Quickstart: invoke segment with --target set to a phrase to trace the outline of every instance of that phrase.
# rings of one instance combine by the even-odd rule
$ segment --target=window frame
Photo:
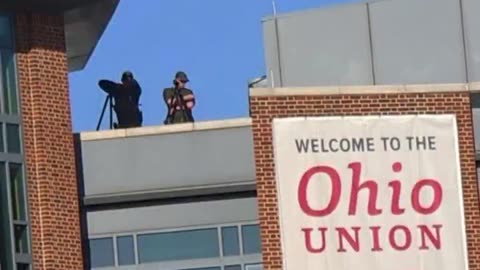
[[[10,245],[6,248],[11,249],[11,265],[7,265],[7,268],[15,269],[18,264],[27,265],[27,269],[32,269],[33,260],[32,255],[32,234],[28,196],[28,183],[26,165],[24,153],[24,147],[23,124],[21,116],[21,99],[18,75],[18,68],[16,54],[14,15],[9,13],[0,12],[0,17],[6,17],[9,23],[11,37],[8,46],[0,45],[0,52],[7,50],[12,54],[13,67],[13,77],[15,88],[14,95],[15,93],[17,113],[13,114],[4,112],[4,103],[3,74],[0,73],[0,124],[0,131],[3,136],[3,150],[0,154],[0,162],[5,163],[6,182],[8,193],[7,197],[8,201],[7,205],[0,205],[3,208],[7,208],[9,215],[8,225],[10,229]],[[13,217],[11,190],[11,179],[9,169],[11,163],[18,164],[21,166],[21,171],[23,180],[22,187],[22,194],[24,198],[24,207],[25,215],[24,220],[14,220]],[[19,131],[19,139],[20,153],[8,153],[8,140],[6,136],[6,128],[7,124],[11,124],[18,125]],[[25,227],[26,238],[27,244],[26,253],[16,253],[15,238],[15,234],[14,230],[16,225]],[[3,61],[0,53],[0,68],[3,68]],[[12,102],[10,98],[7,102]],[[10,103],[10,108],[13,106]]]
[[[145,233],[137,234],[137,241],[139,241],[139,238],[144,238],[150,241],[154,238],[158,238],[153,242],[157,245],[159,244],[160,246],[156,246],[157,249],[161,247],[164,248],[169,246],[162,245],[165,240],[174,240],[175,237],[180,237],[180,239],[186,240],[190,237],[196,237],[201,236],[201,238],[213,236],[216,239],[212,239],[215,246],[211,246],[209,249],[201,248],[200,249],[196,248],[190,249],[188,242],[184,242],[180,250],[178,251],[184,250],[189,251],[195,253],[199,251],[206,250],[213,253],[207,255],[209,256],[202,255],[193,259],[213,258],[217,258],[222,256],[220,251],[221,247],[219,239],[218,228],[216,227],[209,227],[205,228],[201,228],[184,230],[163,232],[151,233]],[[175,261],[188,260],[188,258],[161,258],[157,257],[156,259],[149,262],[141,263],[142,264],[170,261]],[[165,252],[165,253],[175,257],[174,253]],[[186,255],[181,252],[177,252],[177,254]],[[165,237],[168,239],[158,239],[159,238],[163,238]],[[140,256],[140,250],[136,250],[139,252],[139,258]]]
[[[88,241],[96,239],[109,238],[113,238],[114,244],[114,265],[107,267],[93,267],[90,269],[111,269],[121,267],[132,267],[144,265],[155,265],[158,269],[172,270],[196,268],[213,267],[220,266],[222,270],[223,270],[224,266],[233,265],[241,265],[243,270],[244,270],[246,265],[256,265],[262,263],[262,257],[261,253],[249,254],[243,254],[243,239],[241,227],[247,225],[255,225],[260,226],[258,221],[241,221],[233,223],[225,223],[208,225],[190,226],[162,229],[120,233],[108,234],[98,234],[90,236]],[[206,229],[213,229],[214,227],[217,231],[219,244],[219,257],[210,258],[177,260],[146,263],[140,263],[139,258],[138,245],[137,243],[139,235],[176,232]],[[123,237],[126,236],[133,236],[134,242],[134,247],[135,265],[119,265],[118,261],[117,240],[118,237]],[[237,227],[238,232],[240,253],[239,255],[231,256],[224,256],[223,251],[223,247],[221,231],[223,227]]]
[[[106,239],[111,240],[112,244],[113,265],[111,265],[96,267],[91,266],[91,269],[101,269],[115,267],[117,266],[116,244],[116,238],[109,236],[105,236],[107,237],[100,237],[92,239],[89,239],[88,244],[88,249],[91,250],[90,240],[104,240]],[[92,263],[91,260],[91,254],[88,255],[90,255],[88,258],[90,264]]]
[[[132,235],[125,235],[123,236],[118,236],[114,237],[115,247],[114,246],[115,252],[115,260],[117,266],[118,264],[118,267],[136,265],[136,260],[134,236]],[[120,259],[119,254],[120,256],[119,243],[119,238],[131,238],[132,244],[133,259],[133,263],[131,264],[120,264]]]

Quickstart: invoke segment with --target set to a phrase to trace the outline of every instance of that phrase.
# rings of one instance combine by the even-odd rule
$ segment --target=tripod
[[[105,113],[108,104],[109,110],[109,128],[112,129],[113,129],[113,101],[112,103],[113,98],[111,94],[108,94],[105,100],[101,114],[96,128],[97,132],[99,130]]]

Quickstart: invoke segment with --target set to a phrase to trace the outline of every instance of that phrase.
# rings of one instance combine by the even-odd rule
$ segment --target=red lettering
[[[393,180],[389,183],[389,187],[393,188],[392,189],[392,199],[391,210],[392,214],[397,215],[403,214],[405,211],[405,209],[400,207],[400,200],[401,186],[401,182],[398,180]],[[392,166],[393,171],[396,172],[400,172],[402,169],[402,164],[399,162],[395,162]]]
[[[405,226],[401,225],[397,225],[397,226],[392,227],[389,233],[389,237],[390,245],[396,250],[402,251],[407,249],[410,247],[412,240],[411,233],[409,229]],[[401,231],[400,230],[404,232],[405,238],[405,243],[402,245],[398,244],[395,236],[397,231]]]
[[[371,226],[373,227],[369,227],[372,232],[373,247],[372,247],[371,251],[382,251],[384,250],[380,247],[379,232],[381,227],[379,226]]]
[[[440,228],[442,228],[442,225],[435,225],[431,226],[435,229],[436,234],[435,238],[433,234],[429,227],[425,225],[418,225],[419,230],[420,228],[421,240],[422,245],[418,248],[422,250],[427,250],[429,249],[427,245],[426,244],[426,236],[429,238],[430,242],[434,245],[437,250],[441,249],[441,247]]]
[[[361,166],[360,162],[349,163],[349,168],[352,169],[352,185],[350,197],[349,210],[348,215],[354,215],[356,214],[358,199],[358,194],[360,190],[365,189],[369,190],[368,211],[368,215],[378,215],[382,213],[381,209],[376,208],[376,204],[378,191],[378,186],[376,182],[372,180],[365,181],[364,183],[360,184]]]
[[[442,201],[443,195],[442,188],[438,181],[431,179],[423,179],[416,183],[412,191],[411,198],[412,206],[416,212],[426,215],[435,212],[439,207]],[[430,186],[433,190],[434,194],[433,196],[433,200],[430,206],[426,207],[422,206],[420,202],[420,195],[421,189],[426,186]]]
[[[341,196],[342,186],[341,180],[339,174],[335,168],[321,165],[313,167],[307,170],[302,176],[300,180],[297,192],[299,206],[306,215],[316,217],[324,217],[334,212],[339,204]],[[348,215],[352,216],[357,214],[359,199],[359,194],[363,191],[368,193],[368,202],[367,209],[368,215],[373,216],[380,215],[383,211],[382,207],[377,207],[378,194],[379,190],[377,181],[373,179],[369,180],[361,181],[362,165],[360,162],[351,162],[348,167],[352,172],[352,184],[349,196]],[[411,203],[413,210],[418,213],[425,215],[431,214],[439,209],[443,199],[443,191],[440,182],[434,179],[421,179],[414,185],[410,195]],[[308,189],[311,179],[318,174],[325,174],[331,184],[331,192],[325,196],[322,192],[322,197],[328,198],[326,205],[312,207],[308,199]],[[401,215],[405,213],[406,209],[401,205],[402,189],[402,185],[401,181],[397,179],[393,179],[388,183],[388,187],[392,189],[390,209],[393,215]],[[419,201],[422,197],[421,193],[426,188],[431,188],[433,193],[433,198],[431,202]],[[402,171],[402,163],[396,162],[392,164],[392,170],[397,173]]]
[[[300,181],[298,191],[298,198],[300,207],[304,213],[310,216],[320,217],[328,215],[332,213],[336,208],[339,202],[341,193],[341,182],[340,177],[335,169],[331,167],[325,166],[317,166],[311,168],[305,172]],[[328,175],[332,186],[332,191],[330,195],[330,200],[327,206],[323,209],[314,209],[310,206],[308,202],[307,195],[308,185],[311,179],[314,175],[319,173],[323,173]]]
[[[348,251],[344,248],[344,244],[343,239],[345,239],[353,250],[357,252],[359,251],[359,233],[360,227],[351,227],[355,234],[355,238],[352,237],[345,228],[335,228],[338,232],[339,242],[339,247],[338,252],[344,252]]]
[[[327,230],[327,228],[321,227],[317,229],[321,232],[321,244],[319,248],[314,248],[312,244],[312,240],[311,237],[313,229],[311,228],[303,228],[302,231],[304,232],[305,242],[305,246],[308,252],[313,253],[322,253],[325,249],[326,245],[325,238],[325,233]]]

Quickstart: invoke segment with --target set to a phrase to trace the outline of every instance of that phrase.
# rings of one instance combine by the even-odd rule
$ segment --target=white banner
[[[274,150],[284,270],[464,270],[468,269],[456,121],[454,115],[420,115],[416,116],[391,116],[304,118],[274,119],[273,124]]]

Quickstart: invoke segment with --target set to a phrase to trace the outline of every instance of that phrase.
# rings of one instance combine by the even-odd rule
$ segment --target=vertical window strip
[[[32,260],[30,255],[31,251],[30,224],[28,218],[27,194],[26,179],[23,162],[24,157],[21,153],[22,141],[20,117],[6,117],[10,120],[0,122],[0,153],[4,154],[9,153],[22,156],[16,157],[14,161],[9,159],[12,155],[4,155],[8,159],[4,162],[0,163],[0,205],[0,257],[0,269],[12,269],[16,266],[18,270],[31,269]],[[6,115],[18,115],[19,107],[17,72],[15,60],[14,39],[13,41],[14,26],[12,22],[12,16],[0,13],[0,114],[4,120]]]

